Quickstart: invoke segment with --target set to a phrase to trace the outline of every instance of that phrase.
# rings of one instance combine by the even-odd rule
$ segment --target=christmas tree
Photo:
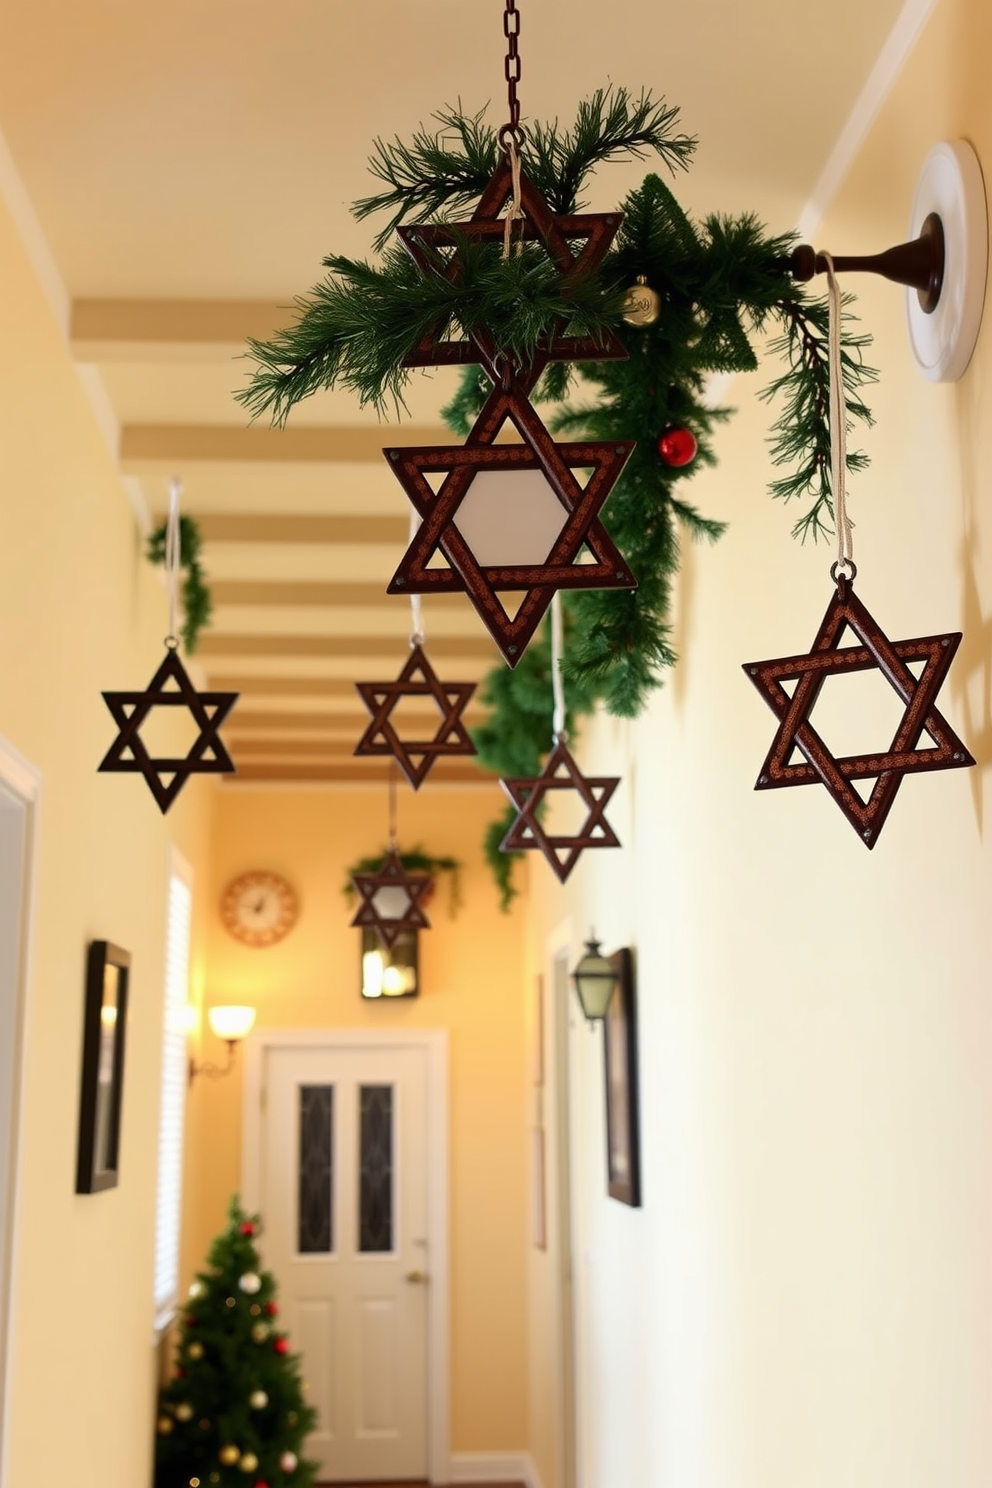
[[[189,1303],[179,1325],[177,1364],[173,1380],[160,1392],[154,1488],[312,1488],[318,1466],[301,1458],[303,1439],[316,1423],[316,1412],[304,1402],[298,1359],[290,1353],[287,1338],[278,1328],[274,1280],[260,1268],[254,1239],[260,1232],[259,1218],[245,1215],[236,1196],[231,1201],[227,1228],[213,1242],[205,1268],[191,1286]]]

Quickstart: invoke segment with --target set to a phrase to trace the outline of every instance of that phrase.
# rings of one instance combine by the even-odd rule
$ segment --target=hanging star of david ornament
[[[891,642],[853,592],[852,581],[842,575],[808,654],[745,664],[745,672],[778,718],[779,727],[756,783],[755,790],[823,783],[867,848],[874,847],[905,774],[971,766],[976,761],[934,703],[961,639],[961,632]],[[829,751],[809,718],[826,678],[875,668],[880,671],[904,704],[904,714],[887,749],[837,758]],[[866,801],[853,783],[875,779]],[[839,643],[846,630],[851,631],[859,644],[843,646]],[[910,668],[923,664],[919,676]],[[791,694],[784,684],[794,684]]]
[[[637,587],[635,578],[598,517],[634,446],[629,442],[555,443],[529,403],[522,403],[515,392],[496,389],[465,446],[395,447],[383,451],[422,522],[388,587],[389,594],[466,592],[508,664],[514,667],[547,610],[556,589]],[[472,487],[481,476],[528,474],[537,481],[524,492],[517,488],[518,510],[531,529],[522,535],[531,551],[523,562],[515,549],[519,530],[494,492]],[[495,436],[509,419],[524,440],[521,444],[494,443]],[[512,615],[499,598],[499,591],[523,591],[523,598]],[[427,477],[433,473],[445,476],[436,493]],[[592,472],[584,486],[575,475],[577,469]],[[439,553],[448,566],[430,566]]]
[[[504,778],[499,782],[519,814],[500,844],[500,851],[536,849],[542,853],[562,883],[567,879],[582,852],[588,848],[616,848],[622,845],[605,816],[605,809],[620,782],[618,777],[584,777],[563,739],[559,738],[540,775],[535,778]],[[564,792],[575,792],[588,809],[586,820],[578,834],[555,833],[542,823],[539,813],[548,798]]]
[[[564,282],[592,273],[601,264],[621,224],[621,213],[556,215],[522,168],[519,201],[525,216],[513,224],[513,241],[542,241]],[[397,228],[405,248],[422,272],[442,276],[456,288],[463,280],[460,246],[466,243],[503,243],[506,223],[500,216],[513,196],[513,175],[508,159],[503,159],[479,200],[470,220],[443,225],[411,224]],[[465,364],[492,359],[492,340],[482,331],[460,340],[449,337],[451,315],[428,328],[417,347],[403,361],[410,366]],[[568,336],[561,325],[540,349],[554,360],[623,359],[628,355],[617,333],[607,329],[600,338]],[[576,251],[575,242],[584,245]]]
[[[408,873],[403,867],[396,849],[391,847],[376,873],[352,875],[352,883],[359,897],[359,907],[351,923],[352,927],[368,927],[373,929],[383,946],[389,950],[404,931],[430,929],[430,923],[420,903],[433,884],[428,874]]]
[[[477,751],[462,720],[463,711],[475,691],[476,683],[441,683],[421,646],[413,644],[407,661],[395,682],[358,682],[356,687],[372,718],[354,751],[356,756],[391,756],[396,759],[412,787],[417,790],[438,757],[475,755]],[[430,700],[440,716],[433,738],[402,739],[391,716],[402,698]]]
[[[198,773],[236,773],[236,767],[217,732],[240,694],[223,692],[198,692],[187,674],[174,645],[167,645],[166,657],[143,692],[103,692],[104,699],[120,732],[98,767],[98,772],[141,773],[163,815],[168,811],[190,775]],[[152,757],[141,736],[141,729],[156,708],[186,708],[199,729],[199,734],[185,756]]]

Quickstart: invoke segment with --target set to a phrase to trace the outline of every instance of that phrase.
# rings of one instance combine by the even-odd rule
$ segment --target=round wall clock
[[[273,872],[256,871],[240,875],[228,885],[221,902],[221,918],[228,931],[237,939],[250,947],[261,948],[275,944],[287,935],[295,923],[298,915],[298,904],[294,890],[286,880]]]

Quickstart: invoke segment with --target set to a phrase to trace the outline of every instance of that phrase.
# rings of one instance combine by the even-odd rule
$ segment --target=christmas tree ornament
[[[249,1237],[253,1237],[256,1233],[256,1227],[251,1221],[247,1221],[239,1227],[239,1233],[244,1236]]]
[[[625,294],[623,304],[623,318],[627,324],[637,327],[646,327],[654,324],[659,317],[661,305],[660,295],[649,285],[647,277],[639,274],[634,285]]]
[[[189,1359],[195,1361],[201,1360],[204,1356],[204,1350],[203,1345],[195,1341],[188,1345],[187,1354]]]
[[[194,1413],[192,1405],[188,1402],[181,1402],[175,1406],[175,1416],[177,1420],[184,1422],[191,1420]]]
[[[229,1308],[234,1308],[237,1304],[237,1300],[234,1296],[230,1296],[225,1299],[225,1305]]]
[[[179,481],[171,482],[166,565],[169,596],[169,633],[165,640],[166,657],[143,692],[103,692],[103,698],[120,732],[98,767],[98,773],[141,773],[163,815],[168,811],[191,774],[231,774],[237,771],[217,731],[238,699],[238,693],[197,692],[178,655],[177,617],[179,558]],[[199,730],[198,735],[184,756],[152,756],[141,737],[141,729],[155,709],[186,709]]]
[[[261,1307],[257,1304],[251,1304],[249,1311],[251,1315],[256,1317],[261,1315]]]
[[[276,1353],[280,1355],[285,1355],[288,1351],[289,1346],[285,1337],[280,1336],[275,1339],[273,1346]]]
[[[193,1299],[199,1298],[205,1294],[205,1287],[201,1280],[197,1279],[190,1284],[188,1293],[189,1297]]]
[[[218,1453],[218,1457],[221,1463],[226,1466],[234,1466],[239,1462],[241,1455],[240,1451],[236,1445],[228,1444],[221,1447]]]
[[[669,467],[678,469],[690,465],[695,458],[698,451],[698,441],[690,429],[676,425],[669,425],[658,440],[658,452],[663,462]]]
[[[269,1316],[276,1316],[279,1310],[278,1306],[274,1301],[270,1301],[265,1304],[265,1310]]]
[[[284,1473],[290,1473],[294,1472],[298,1464],[298,1459],[295,1453],[291,1451],[286,1451],[280,1458],[280,1467]]]
[[[174,1424],[171,1418],[163,1415],[158,1418],[157,1425],[157,1430],[160,1435],[168,1435],[174,1430]]]
[[[271,1331],[269,1325],[263,1322],[260,1322],[253,1325],[251,1329],[251,1336],[254,1342],[258,1343],[262,1343],[268,1338]]]
[[[254,1410],[259,1410],[263,1409],[267,1406],[269,1398],[266,1392],[260,1389],[255,1389],[249,1396],[249,1405]]]
[[[566,881],[584,849],[598,847],[620,847],[620,842],[605,816],[605,810],[619,782],[619,778],[584,777],[568,749],[564,730],[565,708],[561,669],[563,646],[560,601],[556,595],[552,613],[552,658],[554,689],[553,748],[540,775],[535,778],[503,778],[500,783],[518,814],[500,845],[503,852],[536,849],[542,853],[561,882]],[[576,794],[588,810],[585,821],[579,833],[557,832],[542,820],[542,813],[566,793]]]
[[[972,766],[974,758],[934,704],[961,639],[960,631],[891,642],[853,591],[854,576],[852,531],[846,505],[846,412],[840,372],[840,294],[829,257],[826,256],[831,311],[831,411],[833,486],[836,497],[838,558],[830,570],[836,589],[808,654],[746,664],[744,670],[779,720],[779,727],[757,781],[755,790],[823,783],[867,848],[874,848],[905,774]],[[894,690],[905,708],[890,744],[878,750],[837,758],[830,752],[810,718],[826,677],[853,673],[876,668]],[[840,641],[849,630],[860,644],[841,646]],[[874,782],[867,794],[860,793],[855,782]]]
[[[258,1458],[254,1453],[249,1451],[243,1454],[238,1465],[240,1470],[246,1474],[254,1472],[258,1466]]]
[[[476,755],[475,747],[462,720],[464,710],[475,690],[475,683],[441,683],[425,654],[422,609],[419,593],[410,595],[412,628],[410,638],[410,655],[395,682],[358,682],[356,687],[372,718],[354,750],[356,756],[389,756],[396,760],[412,787],[417,790],[438,757]],[[433,738],[402,739],[393,716],[401,699],[429,700],[439,718]],[[416,513],[411,512],[411,541],[415,535],[418,524]]]
[[[261,1281],[258,1275],[253,1272],[247,1272],[239,1278],[238,1285],[240,1290],[249,1295],[257,1294],[261,1287]]]

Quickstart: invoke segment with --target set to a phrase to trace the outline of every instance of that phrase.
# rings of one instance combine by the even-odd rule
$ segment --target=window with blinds
[[[188,1073],[185,1018],[188,999],[188,979],[192,898],[192,872],[174,852],[169,882],[164,1000],[164,1026],[159,1137],[154,1290],[155,1328],[167,1326],[178,1303],[184,1120]]]

